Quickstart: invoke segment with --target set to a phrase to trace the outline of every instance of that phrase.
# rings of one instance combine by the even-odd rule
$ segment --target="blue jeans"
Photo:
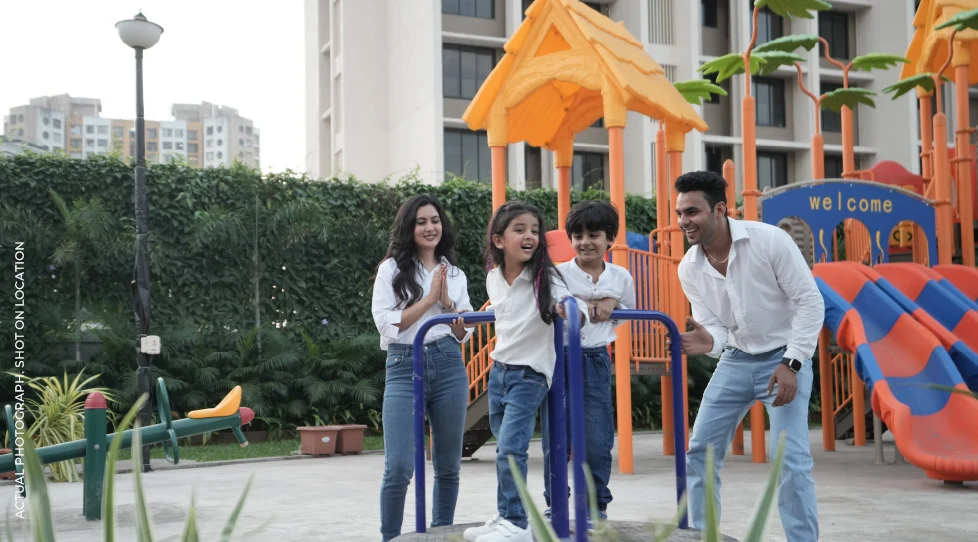
[[[500,516],[523,529],[528,528],[528,517],[522,504],[516,483],[509,464],[509,456],[513,456],[521,475],[526,481],[528,449],[536,424],[536,415],[541,402],[549,390],[546,376],[526,366],[501,364],[497,360],[490,371],[488,389],[489,401],[490,428],[497,441],[496,469],[497,473],[497,508]]]
[[[612,500],[612,496],[608,486],[612,464],[612,450],[614,443],[614,420],[611,393],[611,362],[607,347],[582,348],[584,405],[585,416],[584,425],[586,444],[585,461],[591,470],[595,485],[599,510],[604,511]],[[549,401],[546,397],[542,403],[541,413],[542,419],[542,443],[544,459],[545,498],[548,508],[551,504],[551,477],[549,421]],[[569,353],[565,348],[565,402],[569,395],[570,378],[568,369]],[[567,425],[566,434],[569,444],[572,439],[570,425],[570,412],[566,414]]]
[[[687,458],[687,472],[691,526],[701,530],[705,525],[705,465],[707,444],[713,444],[716,460],[715,495],[711,496],[714,500],[719,517],[720,507],[720,472],[726,450],[733,438],[736,427],[755,401],[762,400],[770,418],[769,458],[773,457],[782,432],[786,433],[784,461],[778,489],[779,512],[788,542],[815,542],[819,537],[818,517],[808,423],[808,411],[813,379],[811,360],[807,360],[797,375],[797,394],[789,404],[778,407],[771,406],[778,389],[775,385],[774,395],[767,392],[769,378],[782,360],[785,348],[762,354],[752,355],[728,346],[724,351],[705,391],[693,426]]]
[[[459,344],[450,336],[425,344],[424,394],[426,415],[432,429],[432,461],[434,473],[431,527],[453,524],[458,494],[464,426],[468,400],[468,382]],[[382,419],[384,432],[385,464],[380,499],[382,540],[385,542],[401,534],[406,492],[414,472],[415,461],[413,403],[413,349],[411,345],[391,344],[388,349]]]

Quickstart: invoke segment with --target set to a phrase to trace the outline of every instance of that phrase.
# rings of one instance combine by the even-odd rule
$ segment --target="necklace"
[[[710,254],[708,250],[704,247],[703,248],[704,252],[706,253],[709,258],[719,265],[726,263],[729,258],[729,253],[728,251],[728,256],[721,261],[718,260]]]

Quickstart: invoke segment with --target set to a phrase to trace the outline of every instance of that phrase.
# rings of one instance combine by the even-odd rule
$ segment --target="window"
[[[211,148],[209,147],[213,147],[213,139],[207,139],[206,142],[206,147]]]
[[[827,179],[842,178],[843,168],[843,160],[841,156],[837,155],[826,155],[824,158],[824,177]]]
[[[593,188],[600,190],[604,188],[604,154],[591,152],[575,152],[573,163],[571,170],[571,186],[572,190],[580,190],[585,191]]]
[[[43,132],[42,133],[42,138],[45,139],[49,139],[50,135],[49,136],[49,132],[45,131]]]
[[[124,128],[122,127],[113,127],[113,136],[117,138],[120,138],[124,137]]]
[[[703,27],[710,28],[718,28],[718,11],[717,0],[701,0],[701,22]]]
[[[842,132],[841,121],[841,113],[832,110],[824,106],[821,113],[821,127],[823,132]],[[843,88],[842,84],[822,82],[821,85],[821,90],[823,94],[839,89]]]
[[[94,147],[95,145],[95,139],[90,138],[85,140],[85,146],[88,147]]]
[[[181,141],[175,143],[175,149],[180,151],[184,150],[184,143]]]
[[[71,135],[81,135],[82,133],[82,126],[80,125],[71,125],[70,130]]]
[[[175,129],[177,130],[174,130],[175,137],[179,138],[183,138],[184,136],[184,130],[180,129]]]
[[[784,80],[773,78],[763,78],[759,77],[752,80],[753,94],[756,101],[756,121],[758,126],[786,127],[785,97],[785,89]]]
[[[86,125],[85,128],[87,130],[85,130],[87,134],[95,134],[95,126],[93,125]]]
[[[109,132],[109,126],[107,125],[99,125],[98,128],[98,134],[108,134]]]
[[[710,74],[704,75],[704,78],[709,81],[715,85],[721,86],[725,86],[728,84],[726,82],[720,83],[717,82],[717,78],[720,73],[715,72]],[[704,104],[720,104],[720,96],[716,94],[710,93],[709,95],[709,99],[704,101]]]
[[[850,59],[848,27],[848,14],[841,12],[830,12],[819,12],[818,28],[819,36],[825,39],[829,46],[829,54],[836,59]],[[824,57],[824,45],[820,41],[819,46],[819,55]]]
[[[456,15],[489,19],[494,19],[494,8],[495,0],[442,0],[442,14]]]
[[[723,159],[721,147],[714,145],[705,145],[705,154],[706,170],[712,172],[722,175]]]
[[[70,140],[70,147],[77,148],[82,146],[82,139],[78,138],[73,138],[71,139]]]
[[[43,125],[48,126],[50,121],[49,122],[49,117],[43,117],[42,120]]]
[[[162,149],[165,150],[172,150],[173,146],[172,142],[168,141],[166,141],[162,143]]]
[[[188,143],[187,148],[189,153],[195,154],[199,152],[199,147],[197,143]]]
[[[157,152],[158,150],[158,146],[157,142],[153,141],[154,142],[150,142],[146,143],[146,150],[149,152]]]
[[[55,129],[60,129],[62,126],[62,121],[59,119],[53,119],[52,122],[52,127]]]
[[[150,128],[146,130],[148,140],[149,139],[157,139],[158,137],[158,130],[155,128]]]
[[[527,190],[540,188],[542,184],[542,154],[540,148],[527,144],[525,154],[525,172],[526,186]]]
[[[163,137],[171,138],[173,137],[173,133],[172,129],[162,129],[162,133]]]
[[[450,98],[472,99],[493,68],[496,62],[496,53],[495,49],[455,45],[443,45],[443,97]]]
[[[108,146],[108,140],[106,139],[98,139],[98,147],[103,148],[107,148]]]
[[[209,135],[213,135],[213,128],[214,127],[210,126],[206,128],[206,134]]]
[[[768,8],[763,8],[758,15],[758,21],[757,46],[783,36],[783,26],[784,20]],[[753,12],[753,2],[748,2],[747,4],[751,12]]]
[[[252,132],[252,127],[249,126],[245,128],[245,131],[246,135],[252,135],[253,131]]]
[[[190,141],[196,141],[198,138],[198,132],[195,130],[188,130],[187,133],[187,139]]]
[[[487,133],[485,131],[475,132],[467,130],[451,129],[444,129],[444,154],[446,179],[453,174],[471,181],[491,183],[491,154],[488,145]]]
[[[787,174],[787,154],[779,152],[757,152],[757,167],[758,189],[762,191],[767,188],[774,188],[786,185],[788,183]]]

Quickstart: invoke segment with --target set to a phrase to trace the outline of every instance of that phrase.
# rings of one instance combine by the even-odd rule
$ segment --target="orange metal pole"
[[[963,265],[975,267],[974,214],[973,199],[972,170],[975,164],[971,155],[970,134],[970,102],[968,81],[970,58],[970,50],[961,46],[961,42],[955,42],[954,48],[956,91],[956,133],[955,154],[957,190],[958,214],[960,221],[961,256]]]
[[[843,178],[849,179],[856,178],[855,170],[854,141],[853,111],[847,106],[843,106],[841,110],[842,132],[842,144],[843,150],[842,154],[843,162],[843,170],[842,174]]]
[[[743,197],[744,201],[744,220],[759,220],[757,199],[761,194],[757,187],[756,138],[756,104],[751,92],[750,76],[746,76],[746,91],[742,106],[743,167],[744,183]],[[752,446],[752,460],[756,463],[766,463],[764,405],[757,401],[750,410]],[[754,23],[756,28],[757,19],[755,7]]]
[[[831,369],[831,362],[829,350],[829,344],[831,340],[831,335],[828,329],[823,327],[820,333],[818,346],[819,352],[820,392],[822,427],[823,445],[824,451],[835,451],[835,434],[834,405],[832,388],[833,382],[833,375]]]
[[[931,114],[932,95],[928,94],[923,94],[918,96],[919,100],[919,118],[922,144],[921,147],[921,174],[925,181],[925,188],[929,184],[933,177],[932,161],[933,159],[933,137],[932,126],[933,120]]]
[[[939,109],[933,120],[934,144],[934,159],[935,204],[938,222],[937,229],[938,255],[939,264],[943,265],[952,264],[953,236],[953,214],[951,206],[951,193],[947,147],[946,118],[943,112]],[[941,101],[938,96],[939,107]]]
[[[615,368],[619,446],[619,473],[630,474],[634,472],[633,459],[631,387],[631,373],[629,365],[631,350],[630,324],[624,323],[616,329]],[[627,244],[625,243],[626,221],[623,143],[623,126],[608,127],[609,148],[610,198],[613,205],[618,209],[619,219],[619,234],[612,248],[612,263],[628,268]]]
[[[554,160],[558,173],[557,192],[558,214],[558,225],[557,229],[564,230],[566,219],[570,209],[571,195],[570,172],[573,162],[573,138],[566,138],[554,144]]]
[[[678,303],[674,319],[679,325],[685,327],[686,302],[677,277],[674,277]],[[669,149],[670,172],[672,172],[674,182],[682,172],[682,150]],[[682,231],[678,228],[678,219],[676,226],[672,231],[673,253],[674,258],[682,259],[684,246]],[[688,449],[690,431],[689,400],[688,393],[684,393],[683,401],[684,405],[685,433],[686,444]],[[688,391],[688,356],[682,355],[682,388]]]
[[[726,197],[727,199],[728,217],[737,219],[738,213],[736,199],[736,173],[734,161],[729,159],[723,163],[723,176],[727,183]],[[737,426],[732,444],[732,455],[744,455],[744,428],[742,419]]]
[[[816,133],[812,138],[812,171],[813,179],[824,179],[824,136],[820,133]]]
[[[671,241],[669,231],[670,222],[675,223],[675,208],[669,195],[673,192],[666,147],[666,135],[664,123],[660,123],[656,136],[655,154],[656,152],[657,208],[658,249],[660,254],[671,255]],[[675,451],[672,438],[673,428],[672,392],[671,375],[667,373],[660,377],[660,385],[663,449],[664,455],[674,455]],[[657,280],[667,280],[667,287],[663,289],[665,293],[665,298],[657,309],[670,315],[674,315],[675,299],[676,294],[671,287],[673,278],[660,275]]]
[[[491,151],[492,196],[492,208],[494,212],[506,202],[506,186],[507,182],[506,177],[506,146],[492,146]]]

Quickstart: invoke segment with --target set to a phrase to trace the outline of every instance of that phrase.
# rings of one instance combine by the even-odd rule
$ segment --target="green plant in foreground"
[[[114,438],[107,453],[102,507],[104,542],[119,540],[136,540],[140,542],[151,542],[153,538],[151,530],[152,521],[143,489],[140,469],[132,469],[135,499],[135,539],[129,533],[121,534],[117,532],[114,502],[115,465],[121,448],[122,438]],[[30,519],[24,524],[30,528],[33,542],[55,542],[54,525],[43,466],[31,439],[25,439],[24,450],[25,465],[24,474],[30,509]],[[219,537],[222,542],[229,541],[242,509],[253,478],[253,474],[246,484]],[[192,490],[190,507],[184,529],[179,540],[183,542],[200,542],[196,521],[195,498]],[[145,393],[135,403],[117,428],[120,433],[128,429],[133,423],[140,408],[147,399]],[[141,464],[141,440],[138,422],[135,422],[131,444],[133,465]],[[4,540],[13,542],[12,523],[8,507]]]
[[[748,526],[747,534],[742,538],[742,542],[760,542],[764,540],[771,511],[774,504],[783,463],[786,435],[782,432],[779,439],[777,449],[764,491],[760,497]],[[528,516],[535,539],[540,542],[559,542],[558,538],[550,523],[542,515],[531,499],[524,480],[513,457],[509,457],[510,468],[516,482],[521,499]],[[618,533],[597,515],[596,493],[589,469],[585,463],[584,467],[591,513],[591,523],[595,528],[588,533],[588,540],[596,542],[617,542],[619,538]],[[684,494],[677,508],[677,513],[670,523],[653,522],[650,528],[650,540],[656,542],[665,542],[678,527],[679,520],[686,511],[688,503]],[[705,526],[701,529],[702,540],[706,542],[718,542],[722,539],[714,499],[705,499]],[[712,495],[715,491],[715,455],[712,445],[707,448],[706,473],[706,495]]]

